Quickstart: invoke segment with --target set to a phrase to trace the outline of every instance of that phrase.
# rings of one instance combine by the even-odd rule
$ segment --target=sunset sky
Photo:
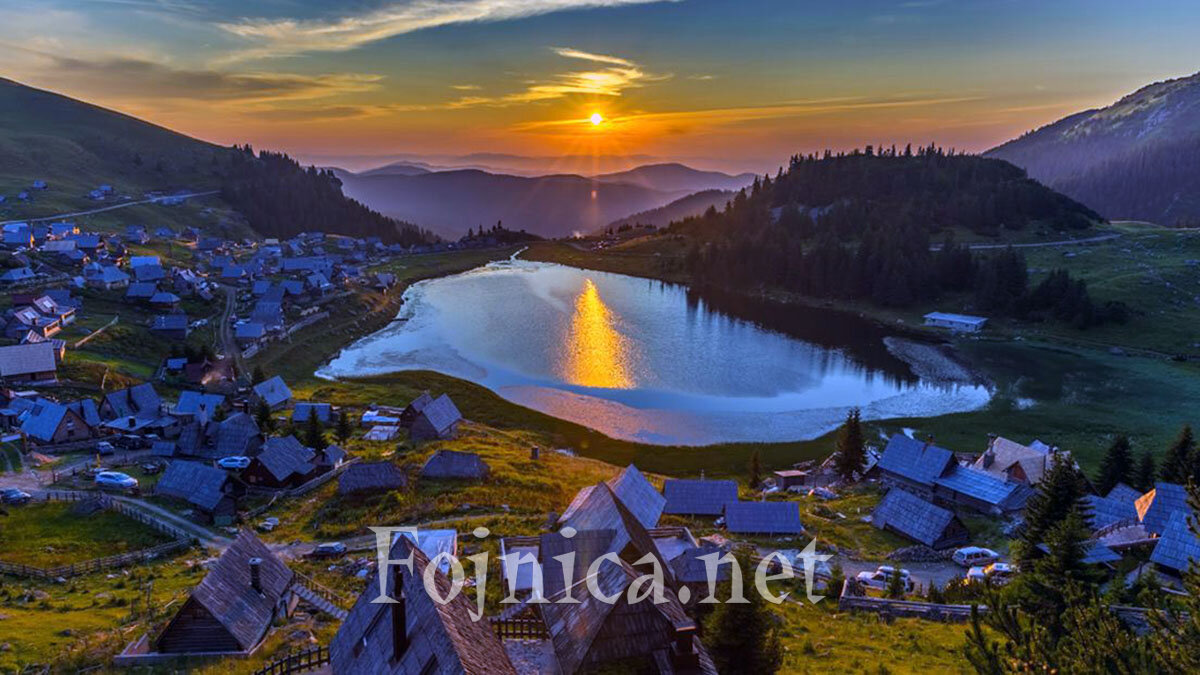
[[[1106,104],[1146,83],[1200,71],[1200,2],[1110,0],[772,0],[361,0],[352,2],[137,0],[0,0],[0,76],[105,105],[207,140],[286,150],[304,160],[362,166],[393,155],[446,156],[480,152],[531,155],[624,155],[685,160],[702,167],[764,171],[779,165],[791,152],[913,141],[978,151],[1079,109]]]

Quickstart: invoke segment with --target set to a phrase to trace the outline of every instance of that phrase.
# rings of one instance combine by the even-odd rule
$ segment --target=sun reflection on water
[[[562,375],[567,382],[574,385],[600,388],[624,389],[633,388],[634,384],[629,372],[629,357],[627,340],[615,329],[612,313],[602,300],[597,288],[591,279],[586,279],[583,289],[576,299],[566,344],[565,362]]]

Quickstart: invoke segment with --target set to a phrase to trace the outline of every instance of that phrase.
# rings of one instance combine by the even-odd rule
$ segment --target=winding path
[[[1062,240],[1046,242],[1040,242],[1009,244],[1004,243],[984,244],[969,244],[968,249],[973,250],[982,250],[1011,248],[1030,248],[1051,247],[1069,245],[1098,243],[1113,240],[1121,237],[1122,233],[1110,233],[1082,239]],[[941,250],[941,245],[930,246],[930,251],[937,251]]]
[[[124,202],[94,209],[46,216],[0,221],[0,225],[15,223],[29,223],[63,219],[91,215],[132,206],[153,203],[158,203],[166,199],[183,199],[218,194],[219,190],[204,191],[175,195],[168,195],[135,201]]]

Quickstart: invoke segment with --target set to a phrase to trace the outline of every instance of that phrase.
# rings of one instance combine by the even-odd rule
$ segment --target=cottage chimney
[[[128,420],[128,425],[129,429],[135,429],[136,427],[136,417],[131,416]]]
[[[262,558],[255,557],[248,560],[250,575],[250,586],[256,591],[261,594],[263,593],[261,578],[261,572]]]
[[[994,444],[998,437],[996,433],[988,433],[988,440],[987,449],[992,451]]]
[[[927,436],[925,443],[923,447],[923,451],[928,449],[932,445],[934,441],[934,437],[932,434]]]
[[[685,626],[678,626],[675,630],[672,660],[676,671],[690,671],[698,668],[700,664],[699,655],[694,648],[694,639],[696,632],[695,623]]]
[[[530,459],[533,461],[538,461],[540,457],[540,448],[537,446],[532,446],[530,452]]]
[[[995,453],[990,448],[984,453],[982,465],[986,469],[991,467],[995,460]]]
[[[409,644],[406,628],[406,600],[403,590],[403,577],[400,569],[397,565],[393,570],[392,577],[393,581],[392,590],[392,595],[395,602],[390,604],[391,610],[392,638],[393,652],[391,657],[393,662],[399,661],[405,653]]]

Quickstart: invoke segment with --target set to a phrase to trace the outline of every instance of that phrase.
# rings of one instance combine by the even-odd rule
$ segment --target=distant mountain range
[[[1026,169],[1030,176],[1084,203],[1108,218],[1146,220],[1166,225],[1200,223],[1200,74],[1148,85],[1105,108],[1076,113],[988,151],[987,156],[1004,159]]]
[[[620,218],[664,206],[701,190],[736,190],[753,182],[754,174],[733,175],[695,169],[679,164],[654,164],[625,171],[589,176],[562,174],[532,177],[493,173],[475,169],[432,171],[417,164],[401,162],[358,173],[336,170],[346,194],[389,216],[417,224],[443,236],[455,238],[471,229],[502,222],[508,229],[523,230],[545,237],[560,237],[593,232]],[[695,214],[678,210],[682,216]]]

